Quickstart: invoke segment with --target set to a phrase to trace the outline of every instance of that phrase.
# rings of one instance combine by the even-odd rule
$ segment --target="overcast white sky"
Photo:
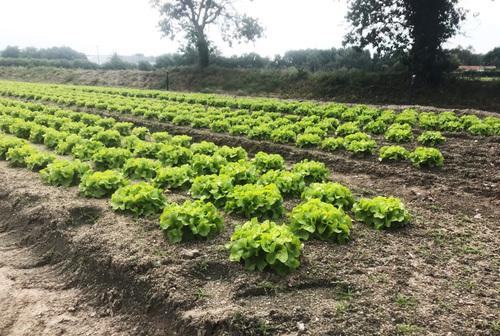
[[[66,45],[88,54],[96,54],[97,47],[102,55],[117,52],[123,55],[138,53],[153,55],[177,51],[179,44],[168,39],[162,39],[157,27],[159,17],[156,11],[150,7],[148,0],[0,0],[0,50],[9,45],[45,47]],[[251,2],[247,0],[241,0],[241,8],[252,16],[256,16],[266,28],[266,36],[257,42],[246,45],[235,45],[231,48],[219,42],[219,47],[225,55],[237,54],[254,51],[263,55],[272,56],[290,49],[341,47],[341,43],[348,26],[344,19],[347,8],[344,0],[255,0]],[[471,11],[468,19],[463,28],[464,34],[453,39],[448,46],[467,46],[472,45],[477,52],[486,52],[496,46],[500,46],[500,0],[462,0],[462,4]]]

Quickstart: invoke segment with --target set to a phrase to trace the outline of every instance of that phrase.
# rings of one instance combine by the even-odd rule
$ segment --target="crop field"
[[[498,335],[500,216],[500,116],[492,112],[356,105],[102,87],[59,85],[0,81],[0,233],[17,237],[67,277],[69,283],[93,296],[99,316],[122,316],[141,328],[142,334],[215,335]]]

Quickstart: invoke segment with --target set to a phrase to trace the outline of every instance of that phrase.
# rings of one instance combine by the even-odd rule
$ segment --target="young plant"
[[[198,175],[203,175],[218,174],[220,170],[223,166],[227,164],[227,160],[223,157],[219,155],[214,155],[210,156],[202,154],[197,154],[192,157],[191,165],[197,176]]]
[[[349,239],[352,222],[350,217],[342,210],[335,207],[331,204],[325,203],[318,199],[312,199],[299,205],[293,209],[290,215],[290,228],[300,239],[307,240],[311,237],[323,240],[334,240],[340,243],[344,243]]]
[[[80,193],[86,197],[100,198],[107,197],[114,193],[118,189],[124,186],[128,185],[129,182],[125,178],[122,173],[114,170],[106,170],[108,171],[88,173],[83,176],[79,185],[79,189]]]
[[[402,161],[408,159],[410,152],[403,147],[401,146],[385,146],[380,148],[379,153],[379,161],[387,162],[390,161]]]
[[[179,166],[190,163],[193,156],[191,149],[180,146],[168,144],[163,144],[157,152],[156,158],[163,164],[173,166]]]
[[[257,171],[255,166],[250,162],[246,160],[241,160],[237,162],[231,162],[221,167],[220,172],[221,175],[226,175],[232,178],[233,185],[239,185],[253,183],[257,182]]]
[[[94,163],[97,169],[103,170],[114,169],[118,169],[122,168],[126,161],[131,157],[131,153],[127,149],[119,148],[104,148],[99,150],[92,156],[92,160]]]
[[[330,137],[325,139],[324,139],[322,143],[321,144],[321,148],[328,151],[332,152],[345,148],[344,145],[344,138],[340,137]]]
[[[230,260],[234,262],[239,262],[243,261],[247,270],[255,271],[253,270],[263,271],[268,268],[272,269],[280,275],[284,275],[299,267],[302,244],[297,236],[292,233],[288,226],[280,225],[270,221],[266,221],[259,223],[257,219],[253,218],[252,220],[242,225],[238,225],[231,237],[231,241],[225,246],[230,252]]]
[[[128,177],[132,179],[144,179],[146,180],[153,179],[156,175],[157,170],[161,168],[161,162],[145,158],[131,158],[126,161],[122,169],[124,174]]]
[[[161,168],[156,172],[156,176],[154,180],[154,185],[160,188],[181,189],[188,188],[191,184],[195,174],[190,165],[184,165],[179,167],[165,167]]]
[[[51,163],[45,168],[40,171],[40,175],[43,182],[50,185],[57,186],[61,186],[68,187],[79,184],[81,177],[91,169],[89,165],[78,160],[71,161],[69,160],[56,160]]]
[[[35,152],[30,155],[31,156],[26,157],[25,161],[27,168],[31,170],[32,171],[38,171],[47,167],[47,165],[51,163],[57,159],[54,155],[44,152]]]
[[[270,170],[280,170],[284,169],[285,162],[282,156],[278,154],[270,154],[263,152],[258,152],[253,159],[252,162],[257,169],[260,173],[264,173]]]
[[[299,195],[303,191],[305,187],[305,183],[304,178],[301,174],[287,171],[283,170],[271,170],[266,173],[260,177],[257,183],[260,185],[264,185],[275,184],[283,195]]]
[[[282,127],[275,129],[271,134],[271,141],[277,143],[290,143],[294,142],[297,135],[296,132],[291,129],[287,127]]]
[[[325,164],[321,162],[315,161],[311,161],[306,159],[296,164],[292,167],[292,171],[300,174],[303,176],[306,183],[321,182],[325,181],[328,177],[330,173]]]
[[[437,131],[424,131],[417,139],[417,141],[421,144],[427,146],[435,146],[443,143],[447,140],[446,139],[442,134],[441,132]]]
[[[355,154],[359,154],[368,155],[373,153],[377,144],[374,140],[354,140],[356,141],[347,142],[345,146],[346,150]]]
[[[347,135],[356,133],[360,131],[358,124],[354,122],[347,122],[345,123],[340,125],[336,130],[336,135],[339,136],[345,136]]]
[[[119,147],[121,143],[121,136],[119,132],[115,130],[106,130],[99,132],[92,137],[91,140],[96,141],[98,141],[104,144],[104,146],[109,147]]]
[[[36,148],[30,145],[26,144],[26,145],[14,147],[9,149],[6,154],[6,159],[12,167],[26,167],[26,159],[30,156],[34,154],[40,152]]]
[[[283,199],[277,186],[274,184],[264,186],[252,184],[245,185],[237,186],[227,195],[225,210],[230,213],[237,213],[242,215],[247,218],[257,217],[277,219],[282,215],[284,210],[283,205]]]
[[[392,197],[385,197],[379,196],[372,199],[363,198],[353,205],[353,212],[356,220],[363,222],[368,225],[373,226],[378,230],[400,227],[405,225],[410,222],[411,216],[400,199]]]
[[[317,146],[320,144],[322,139],[320,135],[309,133],[307,134],[302,134],[297,136],[296,139],[296,145],[300,148],[312,147]]]
[[[97,141],[87,140],[83,140],[83,141],[74,145],[71,151],[72,156],[77,159],[85,161],[90,161],[92,158],[99,150],[104,149],[104,145]]]
[[[218,207],[223,207],[226,202],[226,198],[228,194],[232,191],[233,187],[231,177],[224,175],[203,175],[195,178],[193,182],[191,187],[190,192],[193,198],[202,200],[203,201],[210,201]]]
[[[248,156],[246,150],[241,147],[234,147],[222,146],[215,151],[214,155],[219,155],[226,159],[227,162],[236,162],[240,160],[247,160]]]
[[[166,200],[161,190],[145,182],[141,182],[139,183],[125,186],[118,189],[114,192],[111,198],[111,207],[116,211],[130,213],[136,216],[146,216],[158,213],[164,208]]]
[[[354,200],[352,193],[348,188],[338,183],[314,183],[307,187],[304,191],[301,196],[303,200],[308,201],[314,199],[318,199],[323,202],[331,204],[340,209],[349,210],[353,206]]]
[[[198,154],[213,155],[219,148],[216,144],[212,142],[203,141],[198,143],[193,143],[190,147],[190,148],[193,153],[194,154]]]
[[[411,126],[407,124],[394,124],[389,127],[384,136],[387,141],[399,143],[409,142],[413,139],[413,135]]]
[[[211,202],[206,203],[198,200],[199,201],[186,201],[183,205],[173,204],[166,205],[160,218],[160,227],[165,233],[171,243],[175,243],[196,238],[211,238],[223,230],[223,218],[215,206]]]
[[[442,154],[439,150],[435,148],[421,147],[417,147],[414,152],[412,152],[409,157],[412,163],[415,167],[442,167],[444,163],[444,158]]]
[[[149,129],[145,127],[135,127],[131,130],[131,134],[136,136],[140,139],[143,140],[147,139],[146,138],[150,133]]]

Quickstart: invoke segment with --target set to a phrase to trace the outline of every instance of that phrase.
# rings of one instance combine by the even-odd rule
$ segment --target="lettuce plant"
[[[211,238],[223,230],[223,218],[215,206],[211,202],[206,203],[199,200],[197,201],[186,201],[183,205],[173,204],[166,205],[160,218],[160,227],[165,233],[171,243],[177,243],[186,240],[190,240],[194,238]]]
[[[278,187],[274,184],[264,186],[252,184],[236,186],[227,196],[225,210],[230,213],[237,213],[242,215],[247,218],[257,217],[277,219],[282,215],[284,210],[283,205],[283,199]]]
[[[181,146],[168,144],[163,144],[157,152],[156,158],[160,161],[165,165],[178,166],[190,163],[193,155],[190,149]]]
[[[134,146],[130,146],[132,147],[128,150],[132,150],[134,158],[135,157],[139,157],[152,159],[156,159],[158,155],[158,153],[161,149],[163,145],[153,142],[149,142],[138,139]]]
[[[40,173],[41,178],[44,183],[56,186],[62,186],[67,187],[79,184],[81,177],[91,169],[89,165],[78,160],[71,161],[69,160],[56,160],[51,163],[47,165],[47,167],[41,170]]]
[[[103,144],[97,141],[87,140],[83,140],[83,141],[74,145],[71,151],[72,156],[75,158],[85,161],[90,161],[95,153],[104,148]]]
[[[113,124],[113,129],[117,131],[123,136],[127,136],[131,135],[132,127],[133,129],[134,124],[129,122],[117,122]]]
[[[289,225],[292,231],[302,240],[308,240],[310,237],[322,240],[334,240],[340,243],[344,243],[349,239],[352,222],[351,218],[342,210],[337,208],[331,204],[323,202],[318,199],[312,199],[299,205],[293,209],[289,216],[290,221]]]
[[[347,122],[337,127],[336,131],[336,135],[339,136],[345,136],[347,135],[356,133],[360,131],[358,124],[354,122]]]
[[[321,148],[328,151],[332,152],[344,148],[344,138],[340,137],[327,137],[329,138],[325,138],[321,144]]]
[[[409,157],[412,163],[416,167],[439,167],[443,166],[444,162],[444,158],[442,154],[439,150],[435,148],[421,147],[417,147],[414,152],[411,153]]]
[[[344,186],[339,183],[332,183],[314,183],[305,189],[301,196],[303,200],[308,201],[314,199],[318,199],[323,202],[331,204],[340,209],[349,210],[353,206],[354,200],[352,193],[348,188]]]
[[[226,198],[228,194],[232,191],[233,187],[232,181],[231,177],[224,175],[203,175],[195,178],[193,182],[191,187],[190,192],[193,198],[202,200],[203,201],[210,201],[218,207],[223,207],[226,202]]]
[[[282,127],[275,129],[271,134],[271,141],[275,142],[276,143],[289,143],[294,142],[297,135],[295,131],[287,127]]]
[[[185,135],[176,135],[175,137],[174,135],[170,141],[172,145],[179,146],[189,148],[191,144],[192,138],[191,136]]]
[[[167,132],[155,132],[151,134],[151,138],[157,143],[168,143],[172,140],[172,136]]]
[[[237,225],[230,241],[225,247],[230,251],[230,260],[234,262],[244,262],[246,270],[253,270],[263,271],[268,268],[276,272],[282,276],[298,268],[300,264],[300,257],[302,249],[302,244],[297,236],[292,233],[288,226],[280,225],[270,221],[266,221],[259,223],[257,219],[253,218],[252,220],[242,225]]]
[[[127,149],[119,148],[102,148],[95,153],[92,157],[92,161],[95,165],[97,169],[103,170],[114,169],[118,169],[122,168],[126,161],[131,157],[131,153]]]
[[[145,182],[141,182],[139,183],[125,186],[118,189],[112,194],[111,201],[111,207],[116,211],[118,211],[130,213],[136,216],[146,216],[155,214],[161,212],[165,205],[166,200],[161,190]]]
[[[215,151],[214,155],[219,155],[226,159],[227,162],[236,162],[240,160],[247,160],[248,156],[246,150],[241,147],[234,147],[222,146]]]
[[[233,185],[239,185],[253,183],[257,182],[257,176],[258,176],[256,168],[252,163],[246,160],[241,160],[237,162],[231,162],[221,167],[220,172],[221,175],[226,175],[231,177]]]
[[[27,165],[26,162],[27,157],[39,152],[36,148],[27,144],[22,146],[18,146],[8,149],[6,155],[6,159],[11,166],[18,167],[24,167]]]
[[[32,171],[38,171],[42,169],[48,167],[46,166],[56,160],[56,158],[54,155],[44,152],[33,152],[25,159],[26,167]]]
[[[114,193],[118,189],[129,184],[128,180],[124,177],[122,173],[114,170],[108,170],[101,172],[89,172],[83,176],[79,185],[79,190],[81,194],[87,197],[100,198],[107,197]]]
[[[194,155],[195,154],[199,154],[212,155],[217,151],[219,147],[214,143],[212,142],[203,141],[198,143],[193,143],[190,148]]]
[[[322,182],[326,180],[330,173],[325,164],[321,162],[315,161],[311,161],[306,159],[296,164],[292,167],[292,171],[300,174],[303,176],[306,183],[318,182]]]
[[[321,143],[322,137],[317,134],[310,133],[306,134],[301,134],[296,137],[296,145],[300,148],[312,147],[317,146]]]
[[[257,169],[260,173],[264,173],[270,170],[282,170],[285,166],[285,162],[282,156],[278,154],[270,154],[263,152],[258,152],[253,158],[252,162]]]
[[[403,147],[401,146],[385,146],[380,148],[379,153],[379,161],[385,161],[383,162],[392,161],[402,161],[408,159],[410,152]]]
[[[107,147],[119,147],[121,144],[121,136],[119,132],[115,130],[106,130],[99,132],[92,137],[91,140],[98,141],[102,143]]]
[[[178,189],[182,189],[187,188],[190,186],[195,174],[190,165],[183,165],[179,167],[164,167],[157,170],[155,179],[154,180],[154,185],[160,188]]]
[[[374,140],[356,140],[346,143],[345,146],[346,150],[355,154],[363,154],[365,155],[372,154],[377,144]]]
[[[435,146],[443,143],[447,140],[446,139],[442,134],[441,132],[437,131],[424,131],[417,139],[417,141],[421,144],[427,146]]]
[[[136,136],[140,139],[143,140],[147,139],[146,138],[150,133],[149,129],[145,127],[135,127],[131,129],[131,134]]]
[[[147,179],[145,180],[153,179],[156,175],[157,170],[161,168],[161,162],[145,158],[131,158],[126,161],[123,167],[123,173],[128,177],[134,179]]]
[[[261,185],[275,184],[283,195],[299,195],[303,191],[305,187],[305,183],[304,178],[301,174],[287,171],[283,170],[271,170],[264,174],[260,177],[257,183]]]
[[[411,126],[408,124],[392,124],[385,133],[384,136],[387,141],[399,143],[410,142],[413,138],[413,134]]]
[[[484,122],[480,122],[473,124],[466,130],[471,134],[481,136],[491,136],[495,134],[495,131],[493,126]]]
[[[55,153],[62,155],[67,155],[71,153],[74,146],[77,144],[81,143],[87,140],[76,134],[71,134],[63,141],[58,143],[58,144],[55,149]]]
[[[368,225],[373,226],[378,230],[399,227],[406,225],[410,221],[411,217],[409,213],[400,199],[392,197],[385,197],[379,196],[372,199],[363,198],[353,205],[353,212],[356,220],[363,222]]]
[[[223,157],[219,155],[214,155],[210,156],[202,154],[197,154],[192,156],[191,165],[197,175],[203,175],[218,174],[220,170],[223,166],[227,164],[227,160]]]
[[[386,123],[382,120],[378,119],[377,120],[371,121],[366,124],[363,128],[364,132],[369,132],[373,134],[384,134],[388,127]]]

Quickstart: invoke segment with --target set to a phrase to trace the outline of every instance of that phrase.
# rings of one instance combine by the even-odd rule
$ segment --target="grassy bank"
[[[168,86],[170,90],[224,93],[243,95],[275,96],[286,98],[334,100],[341,102],[381,104],[414,104],[450,108],[473,108],[500,112],[500,81],[472,81],[456,79],[450,79],[439,87],[427,88],[416,88],[411,95],[409,80],[401,75],[392,74],[369,73],[358,71],[341,71],[329,73],[311,73],[294,70],[228,69],[216,67],[210,67],[204,70],[190,67],[172,68],[168,72]],[[0,67],[0,78],[4,79],[39,82],[69,83],[87,85],[120,86],[139,88],[167,89],[167,71],[163,70],[149,72],[133,70],[118,71],[69,69],[42,67],[27,68],[23,67]]]

